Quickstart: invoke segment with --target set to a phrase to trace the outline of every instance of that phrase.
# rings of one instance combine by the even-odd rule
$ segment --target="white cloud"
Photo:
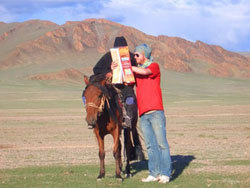
[[[22,21],[29,19],[41,19],[50,20],[59,24],[62,24],[69,20],[75,21],[79,20],[83,20],[87,18],[105,18],[126,25],[134,27],[148,34],[157,35],[163,34],[164,35],[181,37],[193,41],[200,40],[210,44],[216,44],[221,45],[227,49],[239,51],[242,50],[250,50],[250,31],[250,0],[146,0],[127,0],[123,1],[115,0],[101,0],[97,1],[87,0],[25,0],[21,1],[13,0],[1,0],[0,11],[0,19],[5,22]]]
[[[0,21],[9,22],[10,22],[16,18],[4,7],[0,5],[0,16],[1,20]]]
[[[185,38],[192,41],[199,40],[212,44],[217,44],[233,50],[241,50],[240,45],[242,40],[250,40],[245,38],[250,36],[250,23],[250,11],[250,2],[245,0],[236,0],[232,1],[220,0],[201,1],[197,0],[167,0],[169,1],[161,0],[148,1],[138,0],[128,0],[121,2],[113,0],[105,6],[102,14],[108,17],[117,17],[122,14],[123,18],[121,23],[135,27],[149,34],[156,35],[162,34],[172,36],[177,36]],[[250,46],[246,49],[250,51]]]

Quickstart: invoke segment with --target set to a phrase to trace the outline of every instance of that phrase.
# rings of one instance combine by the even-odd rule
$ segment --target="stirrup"
[[[125,116],[123,119],[122,123],[122,127],[125,128],[132,128],[131,118],[129,116]]]

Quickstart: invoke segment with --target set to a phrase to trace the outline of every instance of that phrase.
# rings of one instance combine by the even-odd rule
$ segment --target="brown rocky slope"
[[[8,24],[4,23],[0,23],[0,52],[8,42],[8,49],[0,58],[0,69],[6,69],[19,66],[24,66],[28,64],[42,63],[46,64],[46,61],[35,62],[37,59],[45,57],[53,58],[54,54],[65,54],[69,53],[84,54],[88,53],[89,48],[93,50],[99,55],[109,50],[113,45],[114,37],[122,35],[126,37],[129,46],[131,50],[138,44],[143,43],[147,43],[152,46],[154,59],[162,64],[165,69],[182,72],[194,72],[213,75],[220,77],[229,77],[250,78],[250,59],[237,53],[228,51],[219,46],[213,45],[209,45],[200,41],[192,42],[177,37],[159,36],[148,35],[136,29],[103,19],[88,19],[80,22],[67,22],[63,25],[59,26],[50,22],[35,20],[22,23],[22,27],[26,27],[32,37],[25,36],[22,40],[18,40],[15,36],[19,29],[18,27],[7,29]],[[89,66],[88,61],[82,63],[82,67]],[[34,28],[34,24],[40,26]],[[71,66],[74,67],[73,61]],[[4,28],[5,32],[1,32]]]

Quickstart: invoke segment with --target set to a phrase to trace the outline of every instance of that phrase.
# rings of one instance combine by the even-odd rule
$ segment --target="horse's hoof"
[[[129,174],[125,174],[125,177],[128,178],[132,177],[132,174],[130,172]]]
[[[123,182],[123,178],[116,178],[117,181],[122,182]]]
[[[103,180],[102,179],[105,175],[104,174],[100,174],[97,178],[97,181]]]
[[[93,129],[93,126],[92,125],[88,125],[88,129]]]
[[[123,177],[122,179],[121,175],[116,175],[116,179],[119,181],[123,181]]]

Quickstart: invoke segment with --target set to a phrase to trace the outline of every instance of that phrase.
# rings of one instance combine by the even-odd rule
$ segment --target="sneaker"
[[[154,182],[159,180],[159,179],[150,175],[146,178],[144,178],[140,181],[145,182]]]
[[[161,175],[159,178],[159,183],[163,183],[164,184],[170,181],[170,178],[169,177],[165,175]]]

